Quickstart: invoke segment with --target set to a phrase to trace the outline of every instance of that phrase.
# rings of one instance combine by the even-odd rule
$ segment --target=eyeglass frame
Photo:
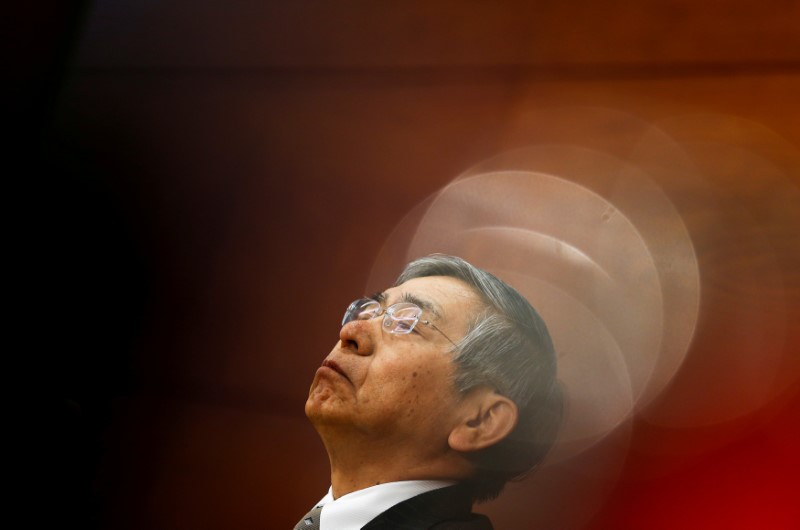
[[[432,328],[438,332],[455,347],[458,347],[448,336],[431,321],[421,319],[423,309],[413,302],[401,301],[384,308],[379,300],[364,297],[356,300],[349,304],[345,312],[341,325],[343,328],[347,323],[359,320],[371,320],[379,317],[383,314],[383,321],[381,325],[382,330],[395,335],[407,335],[412,333],[418,323],[422,323]],[[407,318],[395,317],[394,313],[400,309],[410,309],[415,308],[418,312],[416,316]],[[361,314],[367,312],[363,309],[367,304],[377,306],[374,308],[381,309],[367,318],[359,318]],[[391,325],[401,322],[413,321],[406,331]]]

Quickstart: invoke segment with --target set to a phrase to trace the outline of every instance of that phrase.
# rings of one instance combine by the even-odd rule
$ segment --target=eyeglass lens
[[[417,306],[410,303],[401,302],[391,306],[386,309],[382,325],[385,330],[391,333],[400,334],[408,334],[413,330],[420,317],[422,310]],[[371,299],[359,299],[349,305],[342,321],[342,326],[354,320],[369,320],[378,316],[383,312],[380,303]]]

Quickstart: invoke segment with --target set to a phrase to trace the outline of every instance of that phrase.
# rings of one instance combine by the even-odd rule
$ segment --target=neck
[[[384,483],[408,480],[460,480],[468,475],[468,464],[463,458],[448,447],[437,450],[428,448],[424,453],[406,446],[376,442],[367,443],[356,440],[344,440],[340,443],[325,440],[331,467],[331,481],[333,497],[338,498],[349,493]]]

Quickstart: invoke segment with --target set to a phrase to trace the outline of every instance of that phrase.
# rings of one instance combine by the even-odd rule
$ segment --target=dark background
[[[19,222],[26,292],[20,313],[35,317],[26,342],[36,380],[36,455],[28,478],[40,508],[30,515],[78,528],[289,528],[328,487],[327,458],[301,410],[315,368],[336,340],[341,309],[364,289],[372,262],[388,234],[411,208],[470,166],[497,153],[545,139],[555,128],[568,137],[570,124],[524,121],[525,113],[564,106],[612,107],[650,121],[685,113],[722,113],[762,124],[796,147],[800,142],[800,7],[794,1],[497,2],[171,2],[48,2],[12,9],[5,22],[4,101],[10,181],[21,185]],[[737,437],[689,459],[670,449],[715,437],[713,430],[661,430],[637,423],[624,474],[586,528],[795,528],[800,522],[796,500],[799,403],[796,386],[736,429]],[[610,145],[630,131],[609,126],[598,135]],[[797,332],[785,347],[797,354]],[[569,498],[553,512],[570,510]]]

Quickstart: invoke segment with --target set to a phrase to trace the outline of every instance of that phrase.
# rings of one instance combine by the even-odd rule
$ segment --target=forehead
[[[387,289],[384,294],[389,305],[404,297],[408,298],[413,297],[423,309],[431,313],[439,319],[444,320],[466,318],[479,309],[480,301],[476,293],[464,282],[455,278],[442,276],[432,276],[411,279],[398,286]]]

